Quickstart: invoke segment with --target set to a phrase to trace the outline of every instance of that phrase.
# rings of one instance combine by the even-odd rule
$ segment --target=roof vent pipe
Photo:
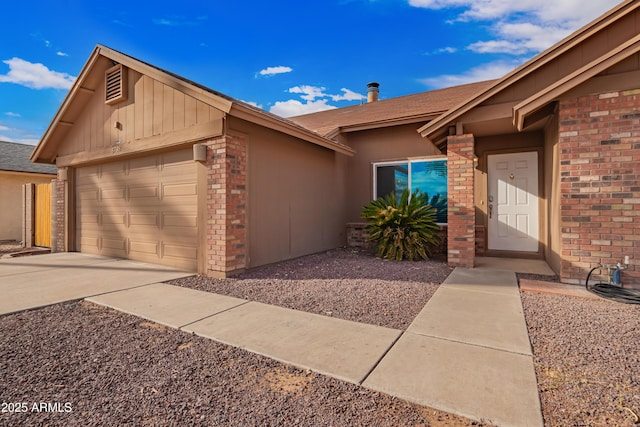
[[[379,83],[375,82],[372,82],[367,84],[367,103],[378,101],[379,89]]]

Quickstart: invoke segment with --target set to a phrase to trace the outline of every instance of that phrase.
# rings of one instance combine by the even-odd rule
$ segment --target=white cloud
[[[420,79],[419,81],[428,87],[435,89],[454,86],[481,81],[496,79],[504,76],[518,66],[521,65],[519,61],[497,61],[473,68],[461,74],[456,75],[452,74],[441,75],[431,78]]]
[[[33,145],[37,145],[39,141],[39,139],[29,138],[13,138],[6,135],[0,134],[0,141],[19,143]]]
[[[342,94],[332,94],[326,93],[326,88],[308,85],[300,85],[288,89],[288,93],[298,94],[304,102],[295,99],[284,101],[278,101],[270,108],[270,112],[285,117],[289,117],[337,108],[336,106],[328,104],[330,100],[334,102],[361,100],[364,96],[346,88],[341,89]]]
[[[274,66],[272,67],[268,67],[258,72],[260,73],[257,74],[264,76],[268,76],[292,72],[294,70],[290,67],[286,66]]]
[[[66,73],[62,73],[50,70],[44,65],[40,63],[32,63],[19,58],[15,58],[3,61],[10,69],[8,73],[4,75],[0,75],[0,82],[13,83],[25,86],[34,89],[44,89],[48,88],[59,89],[70,89],[76,78]]]
[[[343,93],[342,95],[329,95],[333,101],[359,101],[365,98],[363,95],[357,93],[346,88],[340,88]]]
[[[17,117],[22,117],[21,114],[13,112],[7,112],[4,114],[10,117],[14,117],[19,118]]]
[[[10,130],[10,128],[2,125],[0,125],[0,131],[6,131]]]
[[[257,103],[257,102],[252,101],[248,101],[240,100],[242,102],[253,106],[258,108],[263,109],[263,107],[262,105]]]
[[[322,100],[310,101],[303,103],[297,100],[277,101],[270,109],[271,113],[284,117],[289,117],[306,114],[337,108],[337,107],[327,104],[328,100],[326,99],[320,99]]]
[[[430,56],[430,55],[451,54],[457,52],[458,50],[457,48],[449,46],[441,48],[437,49],[436,49],[430,52],[426,52],[425,55]]]
[[[64,57],[68,57],[69,55],[66,53],[61,51],[57,51],[56,54],[58,56]]]
[[[289,93],[301,94],[301,98],[307,101],[312,101],[317,98],[324,98],[330,96],[323,92],[327,89],[324,87],[318,87],[307,85],[302,85],[293,87],[288,90]]]
[[[470,45],[468,49],[478,53],[505,53],[517,55],[539,52],[549,47],[580,27],[618,4],[620,0],[591,0],[587,2],[583,0],[423,0],[408,0],[411,6],[430,9],[456,9],[461,11],[454,22],[483,21],[492,21],[491,31],[496,39],[479,41]]]

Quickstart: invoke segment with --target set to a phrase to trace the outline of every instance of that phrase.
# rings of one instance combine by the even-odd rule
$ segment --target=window
[[[411,192],[416,190],[427,195],[427,201],[437,210],[436,221],[443,224],[447,222],[447,159],[426,159],[396,162],[374,163],[374,198],[384,197],[393,191],[398,199],[407,187]]]

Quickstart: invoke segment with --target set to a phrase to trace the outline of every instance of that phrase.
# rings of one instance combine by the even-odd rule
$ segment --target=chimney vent
[[[379,83],[375,82],[372,82],[367,85],[367,103],[369,103],[374,102],[378,100],[379,90]]]

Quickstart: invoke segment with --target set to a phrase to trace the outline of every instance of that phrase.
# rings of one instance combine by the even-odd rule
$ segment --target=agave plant
[[[361,215],[368,223],[366,228],[369,234],[369,239],[374,242],[377,250],[377,256],[382,258],[398,260],[406,259],[411,260],[428,259],[431,249],[438,245],[440,239],[438,226],[435,219],[436,209],[427,203],[427,196],[423,193],[416,191],[411,194],[407,188],[402,193],[399,203],[393,191],[386,196],[373,201],[363,207]]]

